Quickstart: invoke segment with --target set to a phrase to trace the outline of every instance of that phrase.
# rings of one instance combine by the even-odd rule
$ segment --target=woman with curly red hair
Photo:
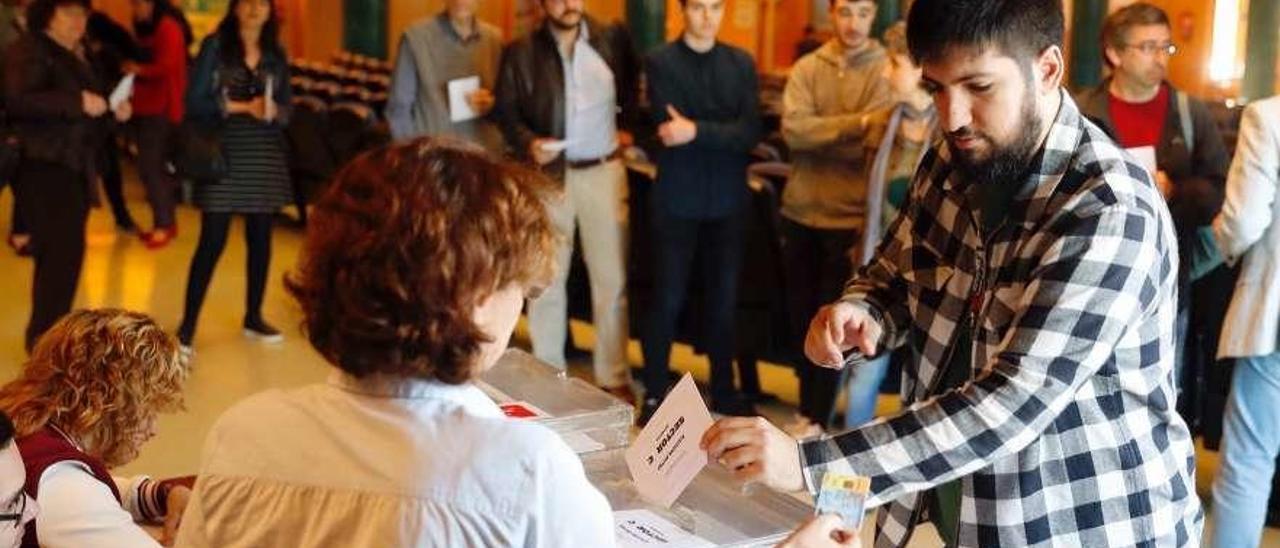
[[[580,460],[557,435],[540,425],[508,419],[470,380],[494,364],[507,345],[526,296],[551,280],[555,234],[543,207],[545,179],[531,171],[458,146],[423,140],[366,153],[344,168],[315,206],[299,269],[285,283],[301,305],[310,342],[334,369],[327,383],[290,391],[267,391],[236,406],[218,420],[207,440],[199,480],[178,538],[179,546],[610,546],[614,542],[610,503],[587,481]]]
[[[178,342],[146,315],[119,310],[76,310],[63,318],[41,337],[18,378],[0,388],[0,409],[13,420],[26,473],[24,491],[38,503],[39,517],[27,525],[23,546],[68,547],[103,546],[156,546],[155,540],[138,526],[137,522],[165,523],[167,537],[175,531],[190,491],[185,487],[141,477],[114,479],[109,470],[135,460],[142,445],[154,436],[157,414],[182,408],[182,391],[189,369],[180,356]]]

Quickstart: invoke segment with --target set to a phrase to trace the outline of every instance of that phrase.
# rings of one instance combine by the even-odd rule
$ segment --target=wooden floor
[[[143,473],[161,477],[195,472],[205,434],[218,415],[242,398],[267,388],[288,387],[321,381],[329,370],[299,335],[300,313],[282,289],[281,278],[295,263],[302,239],[299,230],[279,226],[275,232],[271,272],[264,312],[267,319],[286,333],[284,344],[265,345],[244,339],[240,329],[245,297],[245,250],[241,226],[237,221],[211,285],[195,342],[196,355],[186,393],[186,412],[161,417],[158,436],[145,447],[138,460],[120,470],[120,474]],[[88,232],[88,250],[77,300],[77,307],[121,307],[150,313],[167,328],[174,329],[180,318],[187,271],[198,234],[198,213],[187,206],[179,210],[179,234],[175,243],[160,251],[149,251],[134,237],[117,233],[108,210],[97,209],[92,212]],[[0,249],[0,323],[0,384],[16,376],[24,359],[22,335],[29,309],[31,262],[13,254],[7,247]],[[780,424],[791,419],[798,388],[790,369],[762,363],[761,380],[767,391],[780,396],[780,403],[765,407],[765,414]],[[673,360],[675,369],[691,371],[705,382],[708,369],[706,360],[678,344]],[[1197,489],[1205,501],[1218,464],[1217,453],[1200,450]],[[150,213],[130,169],[126,186],[133,214],[140,223],[149,225]],[[573,332],[578,345],[588,349],[594,337],[589,325],[574,323]],[[11,194],[0,195],[0,234],[8,234]],[[936,546],[940,542],[928,527],[914,538],[913,546]],[[1280,530],[1268,529],[1263,545],[1280,547]],[[628,354],[632,365],[640,366],[639,345],[632,341]],[[892,397],[881,397],[880,412],[889,413],[897,407]],[[571,365],[574,374],[590,376],[590,367],[583,362]],[[523,324],[516,343],[522,344]],[[869,538],[871,526],[863,532]]]

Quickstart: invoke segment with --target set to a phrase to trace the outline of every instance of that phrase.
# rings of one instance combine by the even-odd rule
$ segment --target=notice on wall
[[[625,459],[637,490],[647,501],[669,508],[708,462],[706,453],[699,448],[701,438],[714,422],[691,375],[686,373],[664,400],[648,423],[625,453]]]

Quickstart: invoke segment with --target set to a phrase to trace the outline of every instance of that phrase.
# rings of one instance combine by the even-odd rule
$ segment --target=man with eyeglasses
[[[1167,81],[1168,63],[1177,50],[1173,42],[1170,21],[1164,10],[1145,2],[1137,2],[1112,13],[1103,24],[1102,41],[1106,62],[1112,70],[1111,78],[1077,98],[1083,113],[1110,134],[1123,147],[1149,163],[1154,152],[1154,180],[1167,201],[1174,220],[1180,257],[1178,310],[1175,333],[1175,384],[1180,394],[1195,388],[1196,367],[1186,368],[1188,348],[1188,333],[1214,333],[1222,313],[1199,309],[1192,313],[1192,280],[1209,272],[1217,254],[1200,252],[1212,248],[1211,222],[1222,206],[1229,157],[1213,117],[1205,104],[1178,90]],[[1179,410],[1193,424],[1195,417],[1188,411],[1196,398],[1178,397]]]
[[[0,548],[17,547],[21,545],[26,524],[35,518],[36,506],[23,490],[26,477],[25,468],[14,439],[15,429],[13,423],[4,413],[0,412]]]

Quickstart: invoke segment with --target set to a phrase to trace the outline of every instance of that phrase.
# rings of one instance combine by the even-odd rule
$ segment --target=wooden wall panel
[[[770,0],[773,4],[774,22],[773,27],[772,68],[777,69],[788,67],[795,62],[795,47],[803,37],[805,25],[811,20],[811,11],[813,4],[810,0]]]
[[[726,13],[721,39],[753,54],[761,68],[784,69],[793,62],[794,45],[813,12],[812,2],[807,0],[727,0]],[[1149,0],[1167,11],[1174,22],[1176,40],[1181,51],[1170,61],[1170,79],[1179,87],[1201,96],[1221,96],[1232,91],[1214,88],[1207,76],[1207,66],[1212,36],[1213,2],[1204,0]],[[333,0],[278,0],[286,17],[285,40],[294,56],[324,60],[341,47],[343,22],[340,2]],[[393,0],[389,5],[388,24],[389,50],[393,53],[404,28],[418,19],[429,16],[443,9],[443,0]],[[508,39],[515,33],[518,4],[535,6],[538,0],[481,0],[480,16],[503,29]],[[603,20],[621,20],[625,18],[625,2],[621,0],[586,0],[588,12]],[[94,5],[125,24],[130,20],[130,0],[95,0]],[[682,18],[678,0],[667,0],[666,35],[671,40],[682,30]],[[773,3],[771,32],[765,28],[769,2]],[[1111,0],[1111,8],[1115,9],[1134,0]],[[1189,33],[1183,35],[1179,28],[1183,19],[1189,21]]]
[[[104,12],[120,23],[131,29],[132,9],[130,0],[95,0],[91,3],[96,9]]]
[[[418,20],[435,15],[444,9],[444,0],[393,0],[389,6],[389,31],[388,36],[391,43],[389,49],[393,57],[399,42],[399,38],[404,29]],[[481,0],[478,9],[478,15],[481,19],[502,29],[505,40],[511,40],[518,31],[517,15],[522,3],[518,0]],[[597,19],[608,22],[625,20],[625,7],[622,0],[586,0],[586,11]],[[531,7],[536,10],[537,0],[523,0]]]

